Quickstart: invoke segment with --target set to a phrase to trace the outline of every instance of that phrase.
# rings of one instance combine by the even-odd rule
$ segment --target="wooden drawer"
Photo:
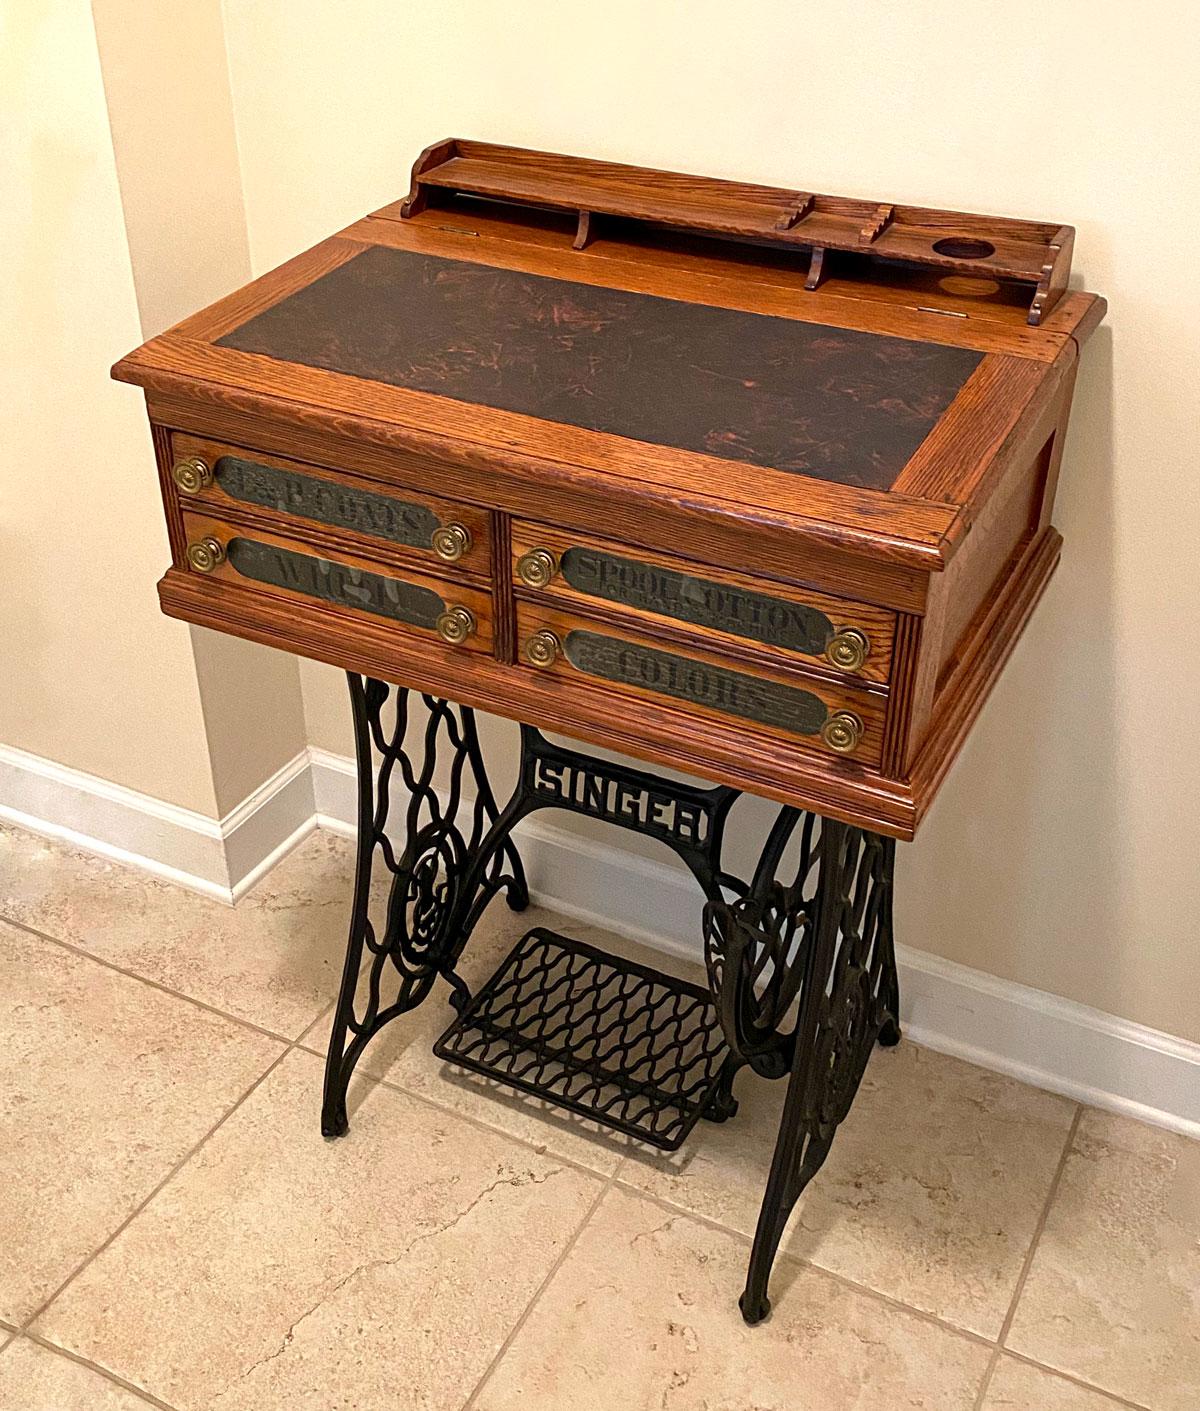
[[[520,520],[513,525],[513,579],[520,595],[535,592],[566,607],[585,609],[606,608],[633,627],[651,627],[684,642],[705,643],[753,656],[765,663],[781,658],[878,683],[889,681],[897,620],[889,610],[613,542]]]
[[[488,511],[398,487],[393,488],[352,475],[178,432],[172,434],[173,478],[183,511],[215,514],[232,521],[300,535],[309,540],[388,561],[407,562],[484,577],[490,570],[490,524]],[[188,489],[196,473],[203,479],[210,477],[199,489]]]
[[[493,648],[494,626],[491,595],[467,585],[413,571],[385,569],[377,563],[344,552],[332,557],[319,556],[308,542],[265,531],[250,531],[203,514],[184,514],[187,568],[214,580],[251,588],[312,606],[318,603],[363,614],[461,650],[489,654]]]
[[[701,647],[685,647],[542,603],[518,603],[518,661],[522,666],[624,696],[628,713],[635,716],[637,700],[670,704],[691,717],[743,720],[755,735],[765,731],[822,754],[876,767],[880,765],[887,694],[784,670],[765,670],[744,660],[737,664]],[[847,724],[843,716],[854,716],[859,736],[850,750],[832,747]]]

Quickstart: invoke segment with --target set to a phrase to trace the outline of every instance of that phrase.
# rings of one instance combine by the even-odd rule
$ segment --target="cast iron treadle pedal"
[[[709,991],[540,928],[528,932],[433,1047],[437,1056],[669,1151],[679,1148],[716,1093],[728,1051]]]

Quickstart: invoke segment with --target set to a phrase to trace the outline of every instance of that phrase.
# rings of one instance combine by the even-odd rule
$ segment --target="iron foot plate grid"
[[[538,927],[526,934],[433,1048],[437,1056],[669,1151],[679,1148],[714,1096],[728,1050],[708,991]]]

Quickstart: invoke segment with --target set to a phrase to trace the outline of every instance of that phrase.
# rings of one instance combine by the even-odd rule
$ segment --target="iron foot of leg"
[[[334,1140],[347,1134],[349,1129],[348,1118],[344,1103],[340,1103],[331,1109],[327,1109],[322,1112],[321,1125],[322,1136],[328,1140]]]
[[[836,821],[806,815],[801,826],[798,870],[790,886],[775,880],[783,854],[800,817],[794,809],[783,809],[767,844],[748,895],[735,904],[711,904],[706,913],[706,941],[710,978],[732,1053],[767,1078],[790,1071],[779,1131],[739,1306],[746,1324],[760,1323],[770,1310],[767,1288],[774,1260],[794,1205],[827,1157],[836,1129],[847,1115],[875,1043],[893,1044],[899,1041],[898,996],[892,940],[891,893],[894,847],[890,841]],[[783,1026],[794,1005],[796,1018],[790,1034]]]
[[[727,1059],[722,1074],[720,1083],[702,1113],[703,1119],[716,1123],[722,1123],[735,1116],[738,1110],[738,1101],[734,1096],[732,1090],[733,1081],[741,1066],[734,1061]]]

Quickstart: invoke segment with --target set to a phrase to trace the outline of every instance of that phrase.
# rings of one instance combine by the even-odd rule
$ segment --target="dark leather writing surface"
[[[979,352],[606,288],[378,246],[369,249],[221,337],[218,345],[560,423],[851,485],[887,490],[982,358]]]

